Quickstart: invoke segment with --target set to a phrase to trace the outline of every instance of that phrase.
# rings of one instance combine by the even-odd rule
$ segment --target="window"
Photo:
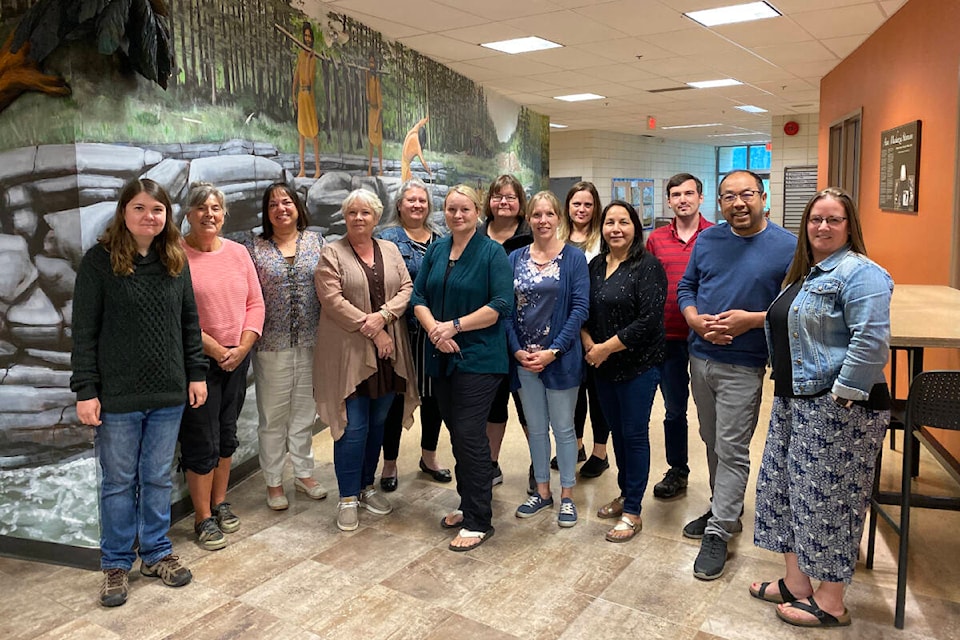
[[[828,186],[839,187],[849,192],[854,202],[858,202],[861,123],[862,112],[859,111],[836,122],[830,126],[829,139],[828,172]]]
[[[718,186],[724,175],[732,171],[746,169],[758,174],[762,178],[764,193],[769,193],[770,181],[771,153],[766,144],[748,145],[717,148],[717,164]]]

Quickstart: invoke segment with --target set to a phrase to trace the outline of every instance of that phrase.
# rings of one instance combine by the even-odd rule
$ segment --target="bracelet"
[[[392,314],[391,314],[385,309],[380,308],[379,313],[384,319],[385,322],[388,326],[392,322],[393,318]]]
[[[452,322],[453,326],[457,333],[461,333],[462,332],[462,328],[460,320],[460,318],[455,318]]]

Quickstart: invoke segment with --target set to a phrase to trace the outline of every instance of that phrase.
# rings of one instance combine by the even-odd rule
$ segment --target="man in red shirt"
[[[676,215],[670,224],[653,231],[647,240],[646,248],[661,261],[666,271],[668,286],[664,315],[666,335],[666,354],[661,370],[660,388],[665,404],[664,434],[667,463],[670,467],[661,481],[654,486],[654,496],[665,500],[685,493],[689,474],[687,409],[689,393],[688,344],[689,328],[679,308],[677,298],[677,285],[684,273],[697,237],[702,230],[713,225],[698,212],[703,200],[702,181],[688,173],[680,173],[669,179],[666,189],[667,204]]]

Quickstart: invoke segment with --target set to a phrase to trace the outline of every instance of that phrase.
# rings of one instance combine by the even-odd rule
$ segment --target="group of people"
[[[751,595],[778,604],[778,615],[792,625],[849,625],[842,592],[853,572],[878,446],[889,420],[889,396],[883,374],[889,336],[890,275],[867,258],[856,208],[846,192],[824,189],[805,208],[799,238],[766,219],[763,182],[748,170],[725,175],[717,193],[724,225],[711,225],[700,213],[704,186],[694,175],[679,173],[667,182],[666,201],[675,218],[645,239],[637,210],[621,200],[602,207],[595,185],[574,184],[562,205],[550,191],[528,196],[512,175],[496,178],[484,198],[468,185],[450,187],[443,202],[445,231],[430,222],[430,189],[415,177],[401,184],[390,223],[382,225],[383,204],[371,191],[353,190],[342,203],[346,235],[329,243],[309,227],[308,213],[294,190],[278,182],[264,192],[262,231],[237,244],[221,236],[227,209],[224,194],[209,183],[191,184],[185,207],[189,231],[181,237],[168,195],[151,179],[132,180],[121,193],[114,219],[79,268],[74,301],[73,388],[80,421],[95,427],[101,485],[103,606],[126,602],[129,572],[139,553],[141,573],[180,587],[192,579],[169,543],[171,472],[177,440],[194,510],[198,544],[220,550],[241,523],[225,496],[251,360],[257,398],[260,458],[269,509],[289,508],[281,481],[287,455],[292,461],[295,490],[317,500],[328,494],[313,476],[312,436],[317,418],[331,429],[338,489],[337,526],[346,532],[359,527],[359,509],[386,516],[393,508],[384,494],[398,489],[399,436],[420,406],[422,472],[439,483],[455,480],[460,503],[439,525],[457,531],[448,548],[468,552],[493,536],[492,488],[504,480],[498,462],[511,392],[531,451],[529,498],[515,510],[520,519],[554,509],[550,466],[559,470],[558,526],[571,528],[579,519],[573,492],[577,477],[596,477],[609,468],[605,440],[612,435],[619,494],[596,513],[615,522],[604,537],[619,544],[638,535],[650,467],[649,422],[657,387],[664,397],[667,473],[653,488],[657,499],[679,497],[688,485],[687,401],[692,390],[706,452],[712,498],[708,512],[684,526],[682,535],[702,541],[692,572],[702,580],[723,575],[729,539],[739,531],[767,361],[774,377],[774,407],[757,487],[755,544],[785,555],[784,578],[750,585]],[[447,424],[456,465],[451,475],[437,457],[441,423]],[[589,459],[582,435],[588,412],[595,436]],[[383,463],[378,489],[374,482],[382,450]]]

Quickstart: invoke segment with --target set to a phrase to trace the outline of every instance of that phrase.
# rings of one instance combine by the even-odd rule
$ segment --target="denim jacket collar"
[[[829,272],[836,268],[851,250],[851,245],[848,243],[820,262],[816,264],[811,268],[811,272],[815,269],[825,272]]]

